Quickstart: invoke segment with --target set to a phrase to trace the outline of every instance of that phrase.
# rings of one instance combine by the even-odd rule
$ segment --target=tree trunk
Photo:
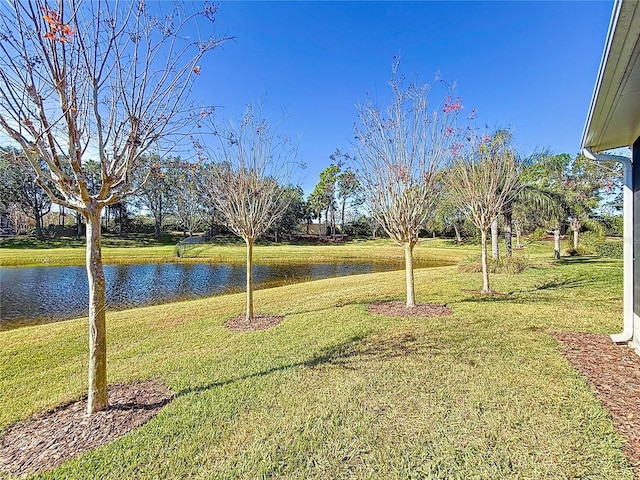
[[[156,215],[154,215],[155,220],[154,231],[154,238],[157,239],[159,238],[161,233],[162,219],[162,195],[160,195],[158,205],[158,210]]]
[[[578,249],[579,241],[579,227],[575,228],[574,229],[572,225],[573,233],[573,249],[576,250]]]
[[[345,235],[345,215],[346,203],[346,199],[347,198],[343,199],[341,213],[341,234]]]
[[[329,234],[330,229],[329,222],[330,222],[329,217],[329,209],[328,207],[325,211],[325,227],[324,236],[328,236]]]
[[[95,208],[85,214],[87,234],[86,247],[86,266],[89,288],[89,387],[87,407],[88,415],[108,408],[106,361],[106,328],[105,305],[105,281],[101,253],[101,209]]]
[[[333,240],[335,240],[336,236],[336,223],[335,219],[336,219],[335,213],[335,209],[332,205],[331,210],[331,232]]]
[[[560,230],[559,228],[555,228],[553,229],[554,239],[554,256],[555,260],[560,259]]]
[[[499,259],[499,243],[498,245],[499,239],[498,222],[498,218],[496,217],[491,224],[491,236],[492,254],[492,258],[496,260]]]
[[[454,223],[453,226],[456,237],[456,240],[458,244],[462,243],[462,239],[459,228],[458,227],[456,223]]]
[[[482,266],[483,284],[482,293],[489,293],[491,292],[489,284],[488,260],[487,257],[487,232],[483,229],[481,232],[481,260]]]
[[[247,237],[245,240],[247,248],[246,253],[246,317],[245,319],[246,323],[250,323],[254,316],[253,295],[253,273],[252,269],[253,263],[253,248],[255,239]]]
[[[406,283],[406,294],[407,292],[406,307],[409,308],[413,308],[415,305],[415,288],[413,266],[413,249],[414,245],[411,243],[404,243],[405,261]]]
[[[39,240],[43,238],[42,217],[38,208],[36,206],[33,210],[34,215],[36,232],[36,236]]]
[[[154,230],[154,238],[157,239],[160,237],[160,227],[161,221],[156,217],[155,221]]]
[[[123,236],[123,206],[119,204],[118,213],[118,220],[119,224],[118,229],[118,236],[121,237]]]
[[[505,256],[508,258],[512,257],[512,210],[510,206],[505,210],[504,214],[504,227],[505,249]]]

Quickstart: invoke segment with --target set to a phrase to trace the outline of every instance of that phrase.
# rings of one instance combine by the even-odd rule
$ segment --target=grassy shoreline
[[[556,331],[617,332],[622,324],[622,262],[590,257],[542,263],[518,275],[493,275],[492,285],[507,296],[484,297],[467,292],[481,285],[480,275],[461,273],[455,266],[416,270],[417,299],[422,302],[445,303],[454,310],[453,316],[427,319],[384,318],[367,313],[368,302],[403,298],[404,273],[400,271],[337,278],[256,291],[257,311],[286,315],[283,324],[263,332],[235,333],[224,329],[223,321],[243,310],[243,295],[236,294],[108,313],[109,383],[157,378],[165,381],[177,398],[149,423],[120,439],[36,478],[577,478],[634,478],[607,412],[600,406],[586,382],[565,360],[550,333]],[[18,420],[84,395],[86,387],[86,324],[81,319],[0,332],[0,431]],[[548,257],[546,245],[538,251]]]
[[[331,245],[282,244],[257,244],[254,249],[254,262],[259,263],[299,263],[341,261],[382,261],[392,259],[404,260],[402,249],[387,240],[370,240]],[[176,257],[174,245],[134,246],[121,247],[117,243],[103,246],[103,264],[186,263],[244,263],[247,257],[244,243],[210,244],[198,245],[188,252],[188,257]],[[85,264],[85,250],[84,246],[44,248],[14,248],[3,246],[0,250],[0,267],[41,266],[79,266]],[[444,260],[455,262],[474,251],[475,246],[454,247],[447,241],[429,239],[421,242],[416,246],[414,256],[417,261]]]

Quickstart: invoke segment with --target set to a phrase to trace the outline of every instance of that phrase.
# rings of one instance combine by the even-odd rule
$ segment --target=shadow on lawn
[[[568,277],[570,276],[552,276],[554,277],[544,279],[540,282],[535,284],[533,288],[529,290],[524,290],[524,292],[529,292],[545,290],[575,288],[585,287],[594,284],[595,280],[586,276]]]
[[[423,336],[409,332],[399,334],[389,335],[357,335],[340,344],[325,348],[307,360],[283,365],[229,379],[200,386],[183,389],[176,393],[176,398],[193,393],[199,393],[249,379],[261,377],[298,367],[316,368],[325,365],[332,365],[349,370],[357,370],[365,364],[372,362],[405,358],[412,355],[428,355],[432,356],[443,353],[448,349],[441,342],[437,343]]]

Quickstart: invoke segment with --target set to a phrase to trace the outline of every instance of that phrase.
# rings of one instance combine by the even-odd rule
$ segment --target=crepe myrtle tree
[[[519,168],[516,156],[510,145],[511,133],[502,129],[491,136],[485,136],[477,140],[472,138],[469,147],[463,151],[455,148],[453,164],[445,177],[445,184],[448,191],[448,198],[453,205],[466,212],[480,232],[481,238],[481,256],[483,279],[482,293],[491,293],[489,281],[487,251],[487,238],[491,225],[504,208],[505,203],[514,196],[519,184]]]
[[[448,158],[450,146],[459,132],[455,123],[462,106],[460,98],[452,98],[452,88],[443,82],[437,82],[446,86],[445,97],[434,105],[428,100],[433,86],[414,82],[406,83],[397,73],[398,61],[394,61],[392,69],[393,76],[389,82],[392,92],[391,103],[383,110],[370,100],[357,106],[359,122],[354,125],[357,156],[351,159],[366,204],[371,215],[393,241],[404,248],[406,276],[406,308],[415,307],[415,296],[413,266],[413,250],[418,241],[418,236],[434,209],[439,195],[435,180],[439,170]]]
[[[165,140],[173,140],[188,124],[188,97],[193,79],[200,71],[199,61],[204,54],[218,46],[224,39],[199,39],[188,36],[187,28],[199,19],[213,21],[217,12],[215,6],[205,5],[201,11],[187,13],[176,8],[161,18],[155,17],[143,1],[7,0],[0,4],[0,129],[22,147],[39,183],[53,202],[78,212],[84,217],[87,226],[86,261],[89,289],[89,386],[87,410],[88,414],[108,408],[106,364],[105,285],[101,254],[101,215],[105,207],[123,201],[132,191],[132,172],[146,163],[139,161],[150,146]],[[100,164],[100,186],[94,193],[89,188],[85,162],[91,156]]]
[[[289,137],[278,133],[279,124],[272,127],[261,113],[261,109],[248,104],[238,125],[231,121],[218,127],[211,121],[212,133],[218,144],[207,146],[205,141],[196,143],[196,148],[201,151],[201,155],[208,156],[213,163],[204,169],[200,182],[200,189],[215,193],[210,196],[220,217],[229,229],[246,242],[246,303],[245,320],[248,324],[254,319],[253,284],[253,249],[255,241],[272,227],[285,214],[291,198],[283,186],[288,185],[292,169],[295,164],[297,149]]]

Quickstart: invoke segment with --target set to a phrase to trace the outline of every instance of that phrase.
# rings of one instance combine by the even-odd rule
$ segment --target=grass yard
[[[511,295],[484,297],[463,291],[481,286],[480,274],[460,273],[456,266],[416,270],[416,291],[419,302],[445,303],[454,310],[453,316],[427,319],[392,319],[368,314],[367,303],[404,297],[404,271],[324,280],[257,291],[255,296],[257,312],[286,315],[283,323],[266,331],[237,333],[224,329],[224,320],[242,312],[244,297],[240,294],[108,313],[109,383],[128,382],[152,378],[164,381],[177,396],[160,414],[138,430],[36,478],[147,479],[166,478],[415,479],[556,479],[575,478],[632,480],[633,473],[622,451],[622,441],[586,382],[561,355],[551,331],[618,332],[622,324],[622,261],[580,257],[549,264],[539,261],[541,251],[550,257],[547,244],[529,249],[539,265],[518,275],[492,275],[492,288]],[[81,319],[0,332],[0,431],[35,412],[50,409],[86,393],[87,343],[86,322]],[[454,258],[461,251],[441,245]]]

